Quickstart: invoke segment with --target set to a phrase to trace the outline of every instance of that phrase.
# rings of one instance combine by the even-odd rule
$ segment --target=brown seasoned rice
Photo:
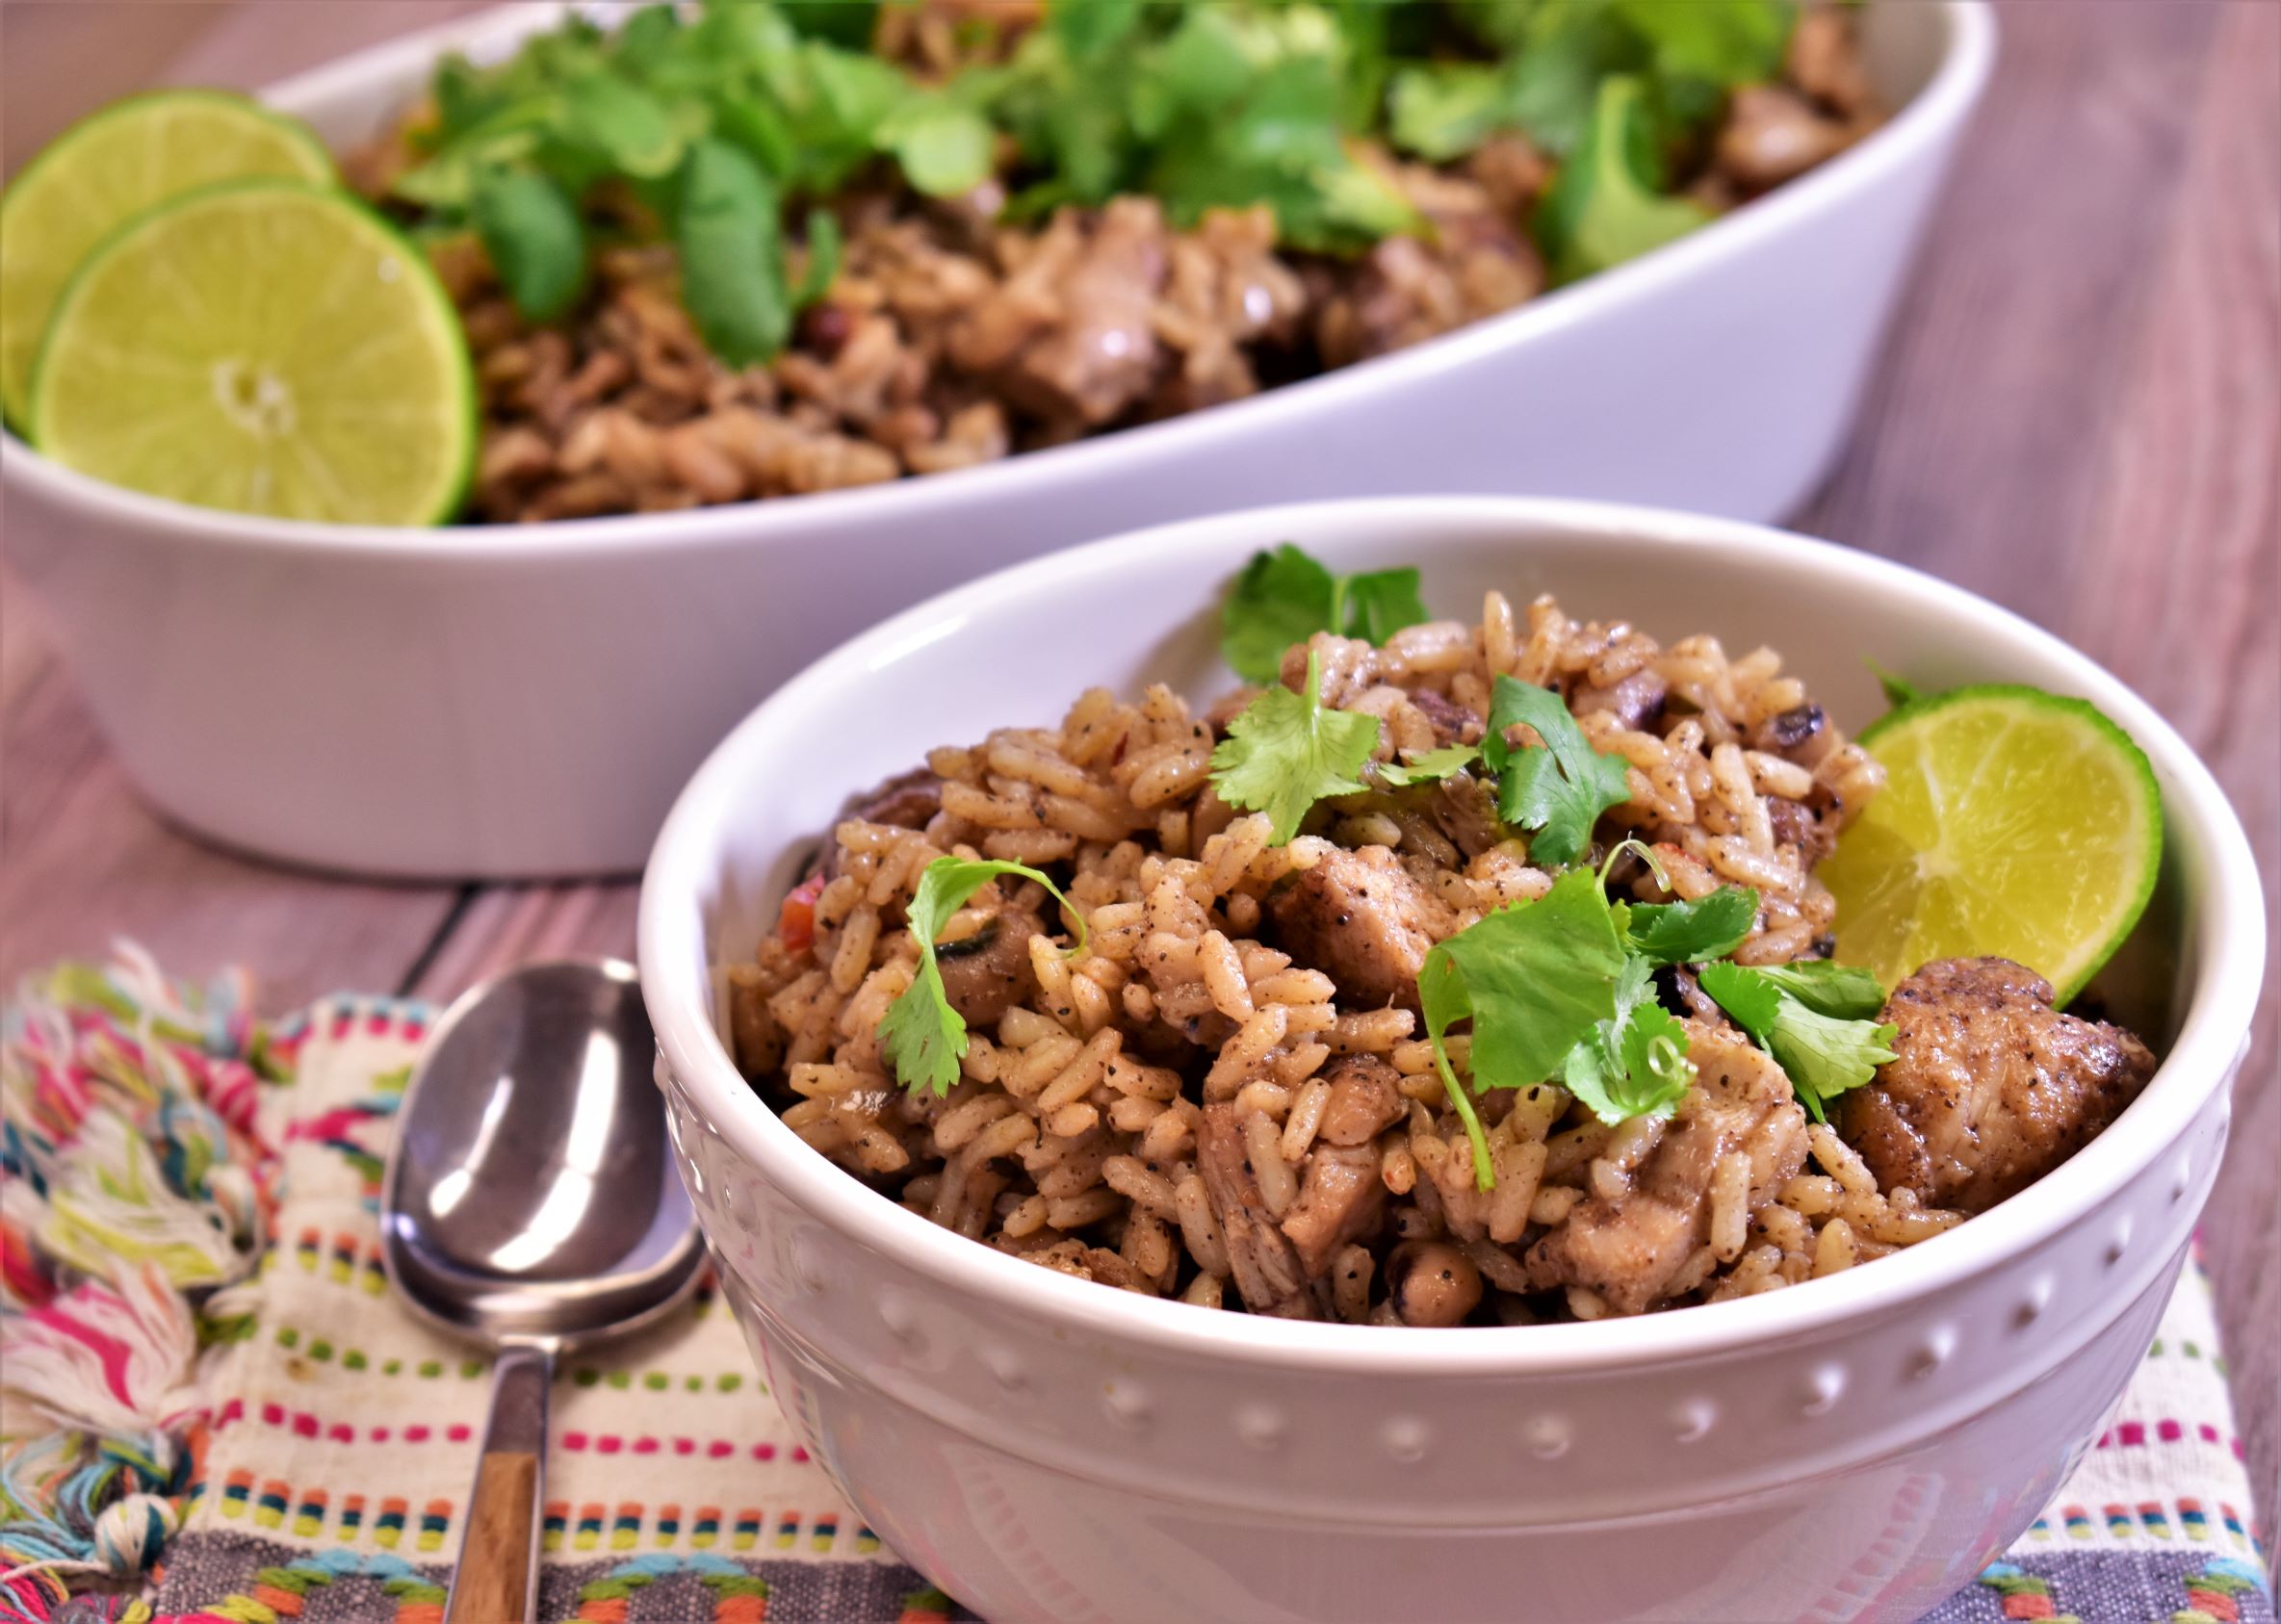
[[[1154,199],[1132,194],[1025,225],[1000,220],[1008,186],[996,177],[958,200],[925,198],[878,176],[829,199],[846,252],[827,298],[804,313],[788,349],[768,364],[732,371],[709,354],[680,302],[676,255],[637,205],[607,193],[591,204],[602,238],[634,242],[598,254],[591,294],[561,322],[536,326],[520,318],[472,235],[439,238],[432,249],[474,352],[485,422],[472,506],[481,520],[518,522],[666,510],[844,488],[962,468],[1228,401],[1421,342],[1536,297],[1548,278],[1528,225],[1554,166],[1518,134],[1500,134],[1447,166],[1404,162],[1374,142],[1363,149],[1427,224],[1421,235],[1389,237],[1355,259],[1300,252],[1281,243],[1268,208],[1207,211],[1192,229],[1173,229]],[[1851,7],[1818,3],[1801,11],[1779,79],[1731,97],[1686,194],[1721,212],[1791,179],[1867,135],[1884,116],[1860,65]],[[882,8],[876,50],[931,75],[962,60],[964,0]],[[343,160],[351,184],[386,207],[394,181],[418,162],[425,107],[413,107],[391,132]],[[1015,3],[981,37],[1005,49],[1038,9]]]
[[[1235,1306],[1260,1229],[1215,1189],[1209,1139],[1224,1121],[1270,1226],[1300,1212],[1319,1162],[1361,1155],[1372,1167],[1375,1221],[1335,1240],[1311,1288],[1275,1309],[1373,1321],[1522,1323],[1752,1295],[1882,1255],[1958,1222],[1878,1182],[1833,1129],[1806,1122],[1778,1069],[1702,1007],[1688,1024],[1698,1099],[1754,1100],[1771,1158],[1730,1154],[1710,1180],[1707,1237],[1648,1302],[1546,1264],[1566,1235],[1625,1199],[1672,1123],[1658,1118],[1604,1126],[1551,1084],[1479,1096],[1496,1180],[1485,1193],[1412,1009],[1345,1002],[1335,977],[1279,945],[1268,915],[1277,886],[1344,853],[1395,865],[1446,911],[1444,935],[1551,884],[1516,839],[1464,850],[1413,791],[1371,790],[1318,809],[1290,844],[1271,848],[1266,818],[1224,806],[1205,780],[1215,728],[1242,696],[1201,714],[1154,685],[1133,703],[1090,689],[1055,727],[1000,729],[978,745],[932,751],[940,805],[917,828],[849,816],[810,883],[813,930],[793,913],[730,978],[740,1060],[790,1126],[818,1151],[937,1224],[1044,1266],[1153,1295]],[[1835,730],[1769,649],[1732,657],[1709,635],[1662,646],[1630,625],[1573,622],[1547,599],[1516,611],[1492,591],[1476,627],[1439,621],[1395,633],[1384,647],[1317,634],[1325,701],[1382,719],[1380,753],[1424,748],[1483,713],[1496,674],[1560,688],[1594,745],[1626,760],[1633,798],[1602,818],[1601,850],[1627,836],[1653,843],[1677,895],[1694,898],[1731,881],[1758,888],[1764,911],[1736,958],[1766,965],[1825,950],[1833,903],[1811,870],[1832,836],[1881,786],[1881,769]],[[882,1062],[876,1027],[916,968],[902,913],[927,862],[947,854],[1055,864],[1089,929],[1089,949],[1070,958],[1043,933],[1026,941],[1026,995],[973,1030],[959,1080],[943,1098],[899,1088]],[[1337,1066],[1384,1063],[1394,1089],[1385,1127],[1356,1144],[1338,1110]],[[1054,916],[1038,886],[1001,880],[948,921],[945,944],[989,942],[1002,909]],[[1418,1286],[1420,1257],[1467,1289],[1453,1297]],[[1643,899],[1667,895],[1636,863],[1627,884]]]

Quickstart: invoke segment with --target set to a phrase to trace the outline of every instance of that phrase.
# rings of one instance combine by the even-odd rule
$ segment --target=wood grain
[[[2194,141],[2164,255],[2117,404],[2103,436],[2103,469],[2063,623],[2067,634],[2136,685],[2201,753],[2240,811],[2256,850],[2268,931],[2281,916],[2281,627],[2275,591],[2281,518],[2281,9],[2243,4],[2227,8],[2195,97]],[[2237,1379],[2237,1414],[2268,1539],[2281,1501],[2281,1372],[2271,1346],[2281,1320],[2281,1274],[2272,1267],[2281,1225],[2281,956],[2270,952],[2250,1058],[2237,1085],[2232,1145],[2202,1228]]]
[[[2138,688],[2205,757],[2242,812],[2257,848],[2268,919],[2281,918],[2281,665],[2276,574],[2281,567],[2281,10],[2261,4],[2176,7],[2096,4],[2004,7],[2002,64],[1952,185],[1853,449],[1802,528],[1912,563],[1984,593],[2068,638]],[[2228,1343],[2247,1464],[2268,1528],[2281,1503],[2281,1278],[2272,1266],[2281,1239],[2281,1088],[2274,1083],[2281,972],[2271,955],[2250,1059],[2239,1083],[2232,1147],[2202,1229]]]
[[[535,1453],[486,1451],[480,1458],[450,1593],[444,1624],[520,1624],[531,1616],[533,1598],[530,1593],[530,1570],[536,1530],[541,1461]]]
[[[1957,168],[1847,456],[1801,527],[1931,570],[1998,600],[2075,641],[2138,686],[2207,758],[2250,825],[2270,918],[2281,916],[2281,8],[2255,0],[2182,6],[2160,0],[2004,5],[1999,70]],[[634,889],[624,885],[476,890],[343,886],[254,866],[182,840],[136,804],[4,573],[0,573],[0,976],[128,930],[185,972],[247,962],[278,1007],[336,986],[402,989],[439,999],[511,963],[572,951],[631,954]],[[0,88],[10,132],[82,110],[152,76],[160,36],[175,50],[160,79],[250,86],[466,9],[471,0],[281,0],[232,6],[29,6],[10,0],[0,29]],[[2228,1339],[2247,1459],[2267,1526],[2281,1512],[2281,974],[2270,962],[2252,1059],[2239,1087],[2233,1148],[2203,1228]],[[91,38],[93,13],[143,35],[108,53],[75,44],[68,73],[37,59],[37,26]]]

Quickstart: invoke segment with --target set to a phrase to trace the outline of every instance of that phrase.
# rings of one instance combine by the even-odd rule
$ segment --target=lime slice
[[[92,254],[60,298],[35,373],[31,416],[37,444],[61,463],[99,478],[190,503],[251,513],[339,523],[430,525],[451,516],[464,494],[477,440],[476,399],[470,363],[455,310],[420,251],[346,193],[289,181],[249,181],[210,188],[163,204],[131,221]]]
[[[1817,870],[1837,900],[1836,958],[1873,970],[1888,986],[1939,957],[1996,955],[2026,965],[2051,982],[2063,1005],[2121,944],[2142,913],[2156,880],[2162,842],[2161,800],[2151,766],[2129,735],[2088,703],[2022,685],[1966,686],[1919,700],[1887,714],[1859,736],[1889,775],[1887,786],[1844,834],[1833,856]]]
[[[307,128],[245,98],[220,91],[184,90],[154,92],[112,104],[74,125],[36,156],[0,198],[0,402],[12,424],[25,424],[32,369],[50,313],[65,284],[93,247],[125,220],[166,198],[219,181],[268,176],[330,182],[336,173],[324,147]]]

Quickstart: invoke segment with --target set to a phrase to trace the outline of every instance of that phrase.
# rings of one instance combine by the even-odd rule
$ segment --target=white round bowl
[[[1663,250],[1431,343],[1217,408],[961,472],[854,490],[669,514],[432,530],[322,526],[236,516],[152,499],[74,475],[11,437],[0,441],[10,560],[41,598],[97,723],[134,783],[168,815],[208,837],[297,863],[386,875],[507,878],[635,869],[678,786],[733,721],[811,659],[885,615],[976,575],[1118,528],[1274,500],[1451,489],[1623,498],[1761,519],[1788,512],[1819,480],[1839,448],[1950,155],[1990,70],[1994,22],[1978,0],[1925,6],[1880,0],[1868,11],[1866,63],[1896,116],[1832,162]],[[337,145],[362,141],[424,89],[435,56],[450,47],[491,58],[557,17],[558,6],[509,7],[367,52],[270,91]]]
[[[2220,789],[2162,718],[2101,668],[2001,608],[1897,565],[1748,525],[1634,508],[1491,499],[1412,499],[1262,509],[1143,531],[999,574],[901,614],[811,666],[730,735],[685,791],[655,848],[640,905],[639,956],[680,1160],[732,1305],[778,1401],[874,1530],[931,1580],[994,1620],[1774,1619],[1910,1619],[1957,1587],[2021,1532],[2096,1434],[2147,1345],[2218,1164],[2265,945],[2249,846]],[[1928,683],[2018,680],[2090,698],[2145,747],[2166,802],[2164,879],[2129,970],[2103,988],[2168,1058],[2139,1099],[2076,1158],[2002,1206],[1901,1255],[1768,1296],[1630,1320],[1516,1328],[1415,1329],[1295,1323],[1149,1300],[1050,1273],[944,1231],[873,1193],[808,1148],[752,1095],[718,1036],[717,969],[750,952],[805,854],[848,792],[1000,724],[1050,725],[1083,686],[1163,680],[1196,699],[1226,684],[1212,638],[1217,591],[1253,550],[1292,538],[1341,570],[1418,562],[1431,606],[1465,617],[1491,585],[1520,601],[1552,590],[1572,614],[1629,618],[1666,638],[1707,629],[1737,650],[1767,641],[1849,728],[1879,709],[1864,656]]]

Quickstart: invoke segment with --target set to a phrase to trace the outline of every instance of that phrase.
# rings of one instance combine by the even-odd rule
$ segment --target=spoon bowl
[[[525,966],[469,991],[445,1014],[410,1081],[382,1191],[382,1262],[398,1297],[431,1326],[496,1351],[492,1406],[446,1623],[528,1618],[536,1598],[536,1540],[543,1485],[547,1397],[556,1355],[566,1348],[641,1328],[671,1312],[694,1286],[705,1252],[688,1198],[674,1169],[662,1104],[652,1078],[656,1045],[633,967],[616,961],[567,961]]]

